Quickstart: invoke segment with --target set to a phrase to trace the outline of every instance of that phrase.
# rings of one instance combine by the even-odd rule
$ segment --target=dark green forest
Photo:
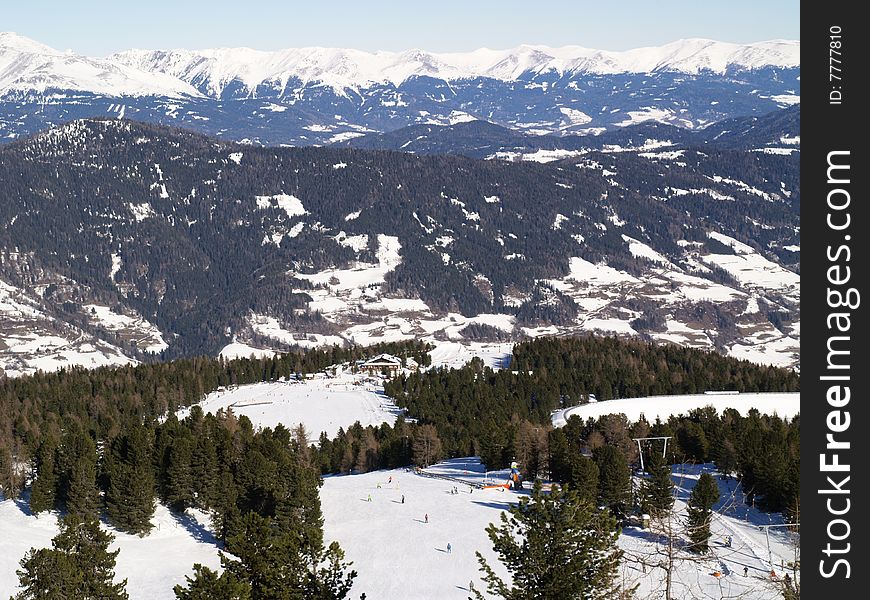
[[[678,161],[656,161],[630,153],[593,152],[583,157],[545,164],[472,159],[456,156],[330,148],[264,148],[225,143],[182,130],[116,119],[78,122],[0,147],[0,180],[5,188],[0,216],[0,277],[25,290],[36,280],[49,282],[42,297],[56,319],[106,337],[137,358],[148,360],[135,346],[89,325],[80,307],[90,302],[136,311],[170,336],[162,360],[215,354],[245,327],[250,312],[275,316],[290,330],[334,334],[336,326],[308,307],[312,283],[298,276],[376,259],[379,234],[398,237],[402,262],[385,277],[382,293],[423,299],[433,312],[472,315],[497,311],[516,316],[518,325],[570,322],[577,310],[565,296],[549,307],[555,293],[537,282],[569,274],[568,257],[576,256],[634,274],[642,273],[650,263],[632,254],[622,235],[641,241],[676,264],[685,266],[685,251],[677,242],[707,243],[709,231],[723,231],[789,268],[798,269],[799,254],[783,249],[799,245],[799,158],[717,147],[686,148]],[[299,198],[306,214],[289,215],[269,197],[281,193]],[[369,244],[358,252],[337,242],[340,234],[368,236]],[[765,192],[771,201],[724,182],[723,177]],[[438,240],[450,237],[449,262],[443,260]],[[723,273],[701,271],[696,275],[720,281]],[[526,299],[518,306],[505,300],[507,295]],[[623,225],[601,227],[617,215]],[[298,236],[283,235],[299,225]],[[553,227],[557,214],[567,218]]]

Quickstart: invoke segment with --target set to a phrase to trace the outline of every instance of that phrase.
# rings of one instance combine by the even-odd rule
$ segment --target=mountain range
[[[0,32],[0,139],[12,140],[76,118],[111,116],[185,127],[224,139],[266,145],[327,145],[370,133],[383,133],[414,125],[449,125],[479,119],[530,135],[594,134],[648,120],[696,129],[729,118],[763,114],[800,102],[799,42],[779,40],[742,45],[699,39],[680,40],[663,46],[612,52],[569,46],[558,48],[525,45],[512,49],[439,54],[416,50],[395,53],[326,48],[301,48],[267,52],[243,48],[200,50],[129,50],[98,59],[60,51],[15,34]]]
[[[515,160],[481,160],[443,153],[429,154],[346,148],[276,148],[225,142],[190,131],[121,119],[78,120],[0,147],[0,174],[5,196],[0,209],[0,366],[10,375],[79,364],[90,366],[218,353],[232,347],[241,353],[417,338],[443,343],[503,344],[530,337],[594,331],[690,345],[770,364],[799,365],[800,198],[798,108],[763,117],[733,119],[702,145],[693,137],[682,140],[655,137],[648,123],[620,129],[624,143],[583,148],[545,163],[527,159],[523,149]],[[748,144],[734,146],[726,132],[735,130]],[[462,151],[462,137],[446,145]]]

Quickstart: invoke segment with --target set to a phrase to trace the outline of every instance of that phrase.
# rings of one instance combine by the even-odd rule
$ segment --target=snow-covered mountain
[[[182,96],[197,97],[201,94],[189,84],[175,77],[159,72],[149,72],[133,67],[111,58],[91,58],[56,50],[15,33],[0,32],[0,97],[33,94],[49,94],[54,91],[74,91],[113,96],[156,96],[177,97]]]
[[[12,140],[73,119],[100,116],[125,116],[142,121],[177,125],[230,140],[267,145],[326,145],[374,132],[388,132],[412,125],[449,125],[479,119],[531,135],[593,134],[645,121],[657,121],[695,130],[725,119],[764,114],[800,101],[799,42],[778,40],[742,45],[698,39],[680,40],[663,46],[613,52],[570,46],[558,48],[525,45],[510,49],[437,54],[419,50],[376,52],[329,48],[300,48],[267,52],[244,48],[200,50],[130,50],[100,59],[55,50],[17,34],[0,34],[0,140]]]
[[[397,86],[414,77],[428,77],[449,81],[481,77],[506,81],[521,79],[525,76],[552,73],[562,76],[665,72],[697,74],[707,71],[720,74],[733,70],[748,70],[770,66],[788,68],[799,66],[800,42],[780,40],[740,45],[701,39],[687,39],[656,47],[640,48],[623,52],[595,50],[577,46],[552,47],[524,45],[508,50],[481,49],[464,53],[431,53],[417,49],[400,52],[365,52],[356,50],[329,48],[302,48],[265,52],[242,48],[215,49],[198,51],[179,50],[163,51],[131,50],[113,55],[115,61],[146,71],[172,75],[211,95],[221,96],[232,83],[240,83],[253,95],[262,86],[286,91],[288,82],[297,79],[329,86],[339,91],[349,89],[358,90],[375,83],[391,83]]]
[[[518,339],[596,331],[716,350],[736,357],[783,366],[796,366],[799,359],[800,315],[799,144],[737,148],[710,143],[700,148],[642,134],[598,150],[582,149],[538,165],[539,155],[511,161],[338,148],[263,148],[224,143],[186,131],[115,119],[74,122],[0,148],[0,179],[5,185],[0,212],[0,367],[11,375],[81,363],[89,365],[207,354],[211,355],[414,339],[453,344],[486,344],[494,352]],[[751,139],[752,127],[779,132],[766,120],[728,125]]]

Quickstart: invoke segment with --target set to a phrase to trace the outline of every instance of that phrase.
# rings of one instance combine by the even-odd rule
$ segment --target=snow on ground
[[[357,375],[342,373],[333,378],[322,375],[302,381],[263,382],[212,392],[199,404],[206,413],[215,413],[220,410],[230,408],[236,416],[246,415],[256,427],[273,427],[280,423],[290,429],[301,423],[305,425],[312,440],[316,440],[324,430],[330,438],[335,437],[339,428],[346,428],[359,421],[363,427],[370,425],[377,426],[384,422],[393,424],[401,411],[390,398],[384,395],[382,386]],[[183,418],[189,414],[190,408],[179,410],[178,417]]]
[[[675,271],[670,271],[662,275],[680,285],[674,293],[691,301],[701,301],[705,300],[725,302],[745,297],[745,294],[733,288],[692,275]]]
[[[506,368],[510,365],[512,353],[513,343],[491,343],[469,342],[464,343],[441,341],[433,341],[435,349],[430,352],[433,367],[460,368],[469,362],[475,357],[481,358],[486,366],[495,369]]]
[[[800,361],[799,323],[797,331],[790,335],[784,334],[769,323],[763,323],[750,327],[741,327],[741,330],[746,332],[742,338],[731,345],[727,351],[728,355],[753,362],[778,366],[790,366]]]
[[[0,366],[9,377],[32,373],[38,370],[50,372],[79,365],[86,368],[96,368],[104,366],[118,366],[138,364],[138,361],[123,355],[119,349],[100,340],[92,342],[81,336],[75,339],[69,339],[52,334],[30,333],[12,334],[4,332],[2,340],[5,346],[3,354],[0,358]]]
[[[637,111],[629,111],[625,113],[629,118],[613,124],[617,127],[624,127],[650,120],[668,123],[674,115],[673,111],[665,109],[661,109],[652,107],[646,107]]]
[[[686,414],[694,409],[712,406],[720,413],[727,408],[733,408],[745,416],[753,407],[764,414],[776,414],[784,418],[792,418],[800,412],[800,393],[707,393],[705,394],[672,395],[610,400],[589,403],[554,411],[551,421],[555,427],[563,427],[571,416],[577,416],[584,420],[610,414],[625,414],[630,421],[637,421],[642,414],[650,423],[658,417],[665,421],[672,415]]]
[[[253,356],[258,358],[262,357],[271,358],[276,352],[275,350],[258,348],[239,342],[232,342],[223,348],[219,354],[219,357],[230,360],[240,358],[249,358]]]
[[[545,163],[572,157],[581,156],[587,153],[587,150],[567,150],[563,149],[547,150],[541,149],[533,152],[522,152],[500,151],[486,157],[486,159],[497,159],[501,160],[514,161],[518,159],[525,161],[529,161]]]
[[[341,290],[347,290],[364,288],[371,285],[382,283],[385,275],[396,267],[402,261],[399,252],[401,248],[398,238],[394,236],[378,235],[378,248],[377,255],[378,265],[360,264],[357,268],[320,271],[314,274],[296,274],[298,278],[306,279],[315,284],[327,285],[330,289]],[[339,283],[331,283],[334,278]]]
[[[21,290],[0,280],[0,315],[4,315],[10,317],[38,317],[42,314],[38,311],[36,302],[30,298]]]
[[[668,266],[671,266],[670,261],[644,243],[640,241],[623,234],[622,237],[625,242],[629,244],[629,250],[633,256],[645,258],[653,262]]]
[[[249,319],[252,329],[256,333],[287,344],[308,348],[336,345],[343,346],[346,341],[339,336],[310,333],[292,332],[284,329],[275,317],[253,313]],[[251,348],[250,351],[257,353],[256,349]],[[227,347],[221,354],[227,351]]]
[[[256,196],[257,207],[261,209],[268,209],[275,205],[279,208],[285,211],[288,217],[301,216],[309,213],[304,207],[300,199],[291,195],[282,193],[277,195],[267,196]]]
[[[159,329],[154,325],[138,315],[134,317],[113,312],[109,307],[91,304],[82,306],[92,321],[110,331],[129,333],[131,338],[141,350],[147,352],[158,353],[166,349],[168,345],[164,340]]]
[[[199,563],[213,569],[220,567],[214,538],[208,529],[208,517],[196,511],[190,511],[195,516],[173,514],[164,506],[158,503],[152,522],[155,527],[150,534],[142,538],[117,531],[105,524],[102,526],[116,537],[109,550],[121,549],[116,562],[116,581],[127,578],[127,590],[131,600],[170,600],[175,598],[172,588],[177,584],[185,584],[185,576],[193,574],[193,563]],[[18,591],[18,580],[15,573],[21,559],[30,548],[50,547],[52,539],[59,530],[55,513],[43,513],[38,516],[31,515],[25,499],[0,501],[0,597],[6,598]]]
[[[356,597],[365,592],[368,598],[389,599],[466,599],[469,595],[469,581],[482,590],[475,551],[480,551],[492,565],[497,563],[497,573],[506,578],[507,573],[497,560],[484,528],[491,522],[498,522],[502,510],[519,499],[519,495],[503,489],[477,489],[452,481],[422,477],[411,472],[400,469],[356,475],[326,477],[320,493],[325,523],[324,532],[327,543],[337,539],[359,575],[349,596]],[[482,481],[486,475],[476,459],[456,459],[434,471],[474,481]],[[455,485],[459,490],[458,495],[449,493]],[[449,542],[452,551],[448,554],[446,547]]]
[[[629,274],[615,269],[603,264],[595,264],[578,257],[572,257],[569,261],[570,274],[569,278],[573,279],[579,282],[612,283],[637,282],[638,280]]]
[[[639,335],[637,331],[633,329],[628,320],[616,318],[591,318],[583,321],[583,328],[590,331],[598,331],[615,333],[634,336]]]
[[[350,595],[365,593],[372,598],[442,599],[467,598],[469,582],[483,589],[474,552],[479,550],[500,576],[507,579],[507,572],[495,556],[484,527],[499,520],[500,513],[528,492],[512,492],[501,488],[481,489],[461,483],[500,483],[507,475],[503,472],[486,474],[476,457],[452,459],[424,471],[450,479],[427,478],[402,469],[364,474],[326,477],[321,492],[326,542],[338,540],[359,574]],[[722,497],[712,524],[711,555],[709,561],[679,561],[673,577],[680,597],[689,597],[690,591],[709,598],[738,597],[754,600],[771,598],[763,577],[769,572],[766,539],[758,525],[782,523],[781,515],[763,513],[743,503],[743,493],[735,481],[719,481]],[[644,574],[637,559],[653,557],[660,539],[651,531],[627,526],[617,542],[627,555],[620,569],[626,583],[640,583],[638,597],[653,597],[662,590],[663,571],[651,569]],[[701,471],[712,471],[711,465],[675,465],[673,477],[677,494],[676,509],[683,514],[686,500]],[[781,561],[794,558],[787,534],[780,530],[771,530],[771,549],[777,571],[782,576]],[[730,548],[724,543],[729,534],[733,540]],[[743,578],[743,567],[748,567],[748,577]],[[724,573],[718,579],[713,571]],[[449,493],[456,486],[458,494]]]
[[[504,483],[507,471],[486,472],[476,456],[448,460],[423,471],[424,475],[401,469],[363,474],[325,477],[320,493],[326,542],[338,541],[358,574],[351,595],[366,593],[369,598],[446,599],[467,599],[469,582],[482,589],[475,552],[479,550],[502,578],[509,575],[496,556],[484,528],[490,523],[498,523],[500,514],[526,493],[499,488],[481,489],[478,485]],[[734,480],[718,480],[721,494],[711,528],[711,556],[703,562],[680,560],[673,576],[678,597],[700,592],[704,598],[737,597],[753,600],[773,598],[766,586],[768,553],[765,533],[757,526],[783,523],[781,515],[763,513],[745,504],[743,492]],[[116,538],[112,548],[118,548],[116,579],[126,578],[131,600],[172,600],[172,586],[182,584],[196,562],[216,570],[220,566],[214,539],[207,527],[207,516],[194,510],[185,515],[174,515],[159,503],[153,521],[155,529],[144,539],[112,530]],[[0,502],[0,597],[16,593],[18,561],[30,547],[48,547],[57,530],[55,515],[30,516],[24,500]],[[651,597],[662,590],[662,570],[653,569],[643,572],[637,560],[651,557],[660,549],[655,531],[625,526],[617,544],[626,552],[620,571],[626,583],[640,583],[639,597]],[[688,495],[702,471],[712,472],[712,465],[675,465],[673,477],[676,488],[676,510],[682,515]],[[771,529],[770,547],[775,569],[782,576],[781,564],[794,556],[788,533],[782,529]]]
[[[701,256],[701,260],[707,263],[716,265],[724,269],[737,279],[741,284],[754,287],[763,287],[769,289],[798,290],[801,278],[795,273],[786,269],[762,256],[749,246],[739,242],[733,238],[716,232],[710,232],[709,237],[729,246],[734,250],[735,254],[711,254]]]
[[[563,127],[567,127],[586,124],[592,121],[592,117],[581,111],[576,109],[565,107],[558,107],[563,116]]]
[[[135,360],[124,355],[120,348],[101,340],[97,340],[72,326],[62,329],[51,325],[53,318],[41,307],[38,295],[29,293],[0,280],[0,368],[7,376],[15,377],[41,370],[48,372],[75,366],[94,368],[102,366],[137,364]]]
[[[709,336],[705,331],[693,328],[678,321],[670,319],[666,321],[666,331],[662,332],[648,332],[651,337],[657,341],[661,342],[677,344],[685,344],[687,339],[690,340],[693,347],[710,348],[712,349],[713,343]]]
[[[782,596],[774,592],[769,575],[772,566],[768,562],[771,557],[774,571],[781,577],[786,573],[781,566],[795,559],[795,538],[784,528],[770,529],[770,553],[768,553],[766,534],[759,526],[785,523],[780,514],[765,513],[745,504],[743,490],[735,479],[724,480],[716,474],[714,465],[702,465],[674,465],[672,479],[675,485],[676,499],[674,508],[678,516],[675,527],[678,534],[684,529],[686,502],[701,473],[708,472],[716,478],[720,491],[720,500],[714,507],[714,515],[711,524],[710,553],[700,560],[684,551],[678,553],[673,579],[673,595],[677,598],[742,598],[748,600],[773,600]],[[626,581],[640,583],[637,597],[659,597],[664,589],[664,570],[660,568],[642,568],[640,560],[661,562],[662,544],[666,538],[660,537],[661,530],[655,524],[647,530],[636,527],[624,527],[618,545],[626,552],[620,571]],[[680,535],[678,546],[683,543],[685,535]]]

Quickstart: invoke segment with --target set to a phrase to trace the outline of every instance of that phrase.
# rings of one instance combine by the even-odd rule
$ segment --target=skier
[[[404,495],[402,495],[401,500],[401,504],[404,504],[405,499]]]
[[[392,483],[392,476],[390,476],[388,480],[388,483]]]
[[[427,512],[424,516],[424,522],[426,523],[430,522],[428,520],[428,514]]]
[[[748,566],[745,566],[744,569],[744,577],[747,577],[748,575]]]
[[[452,547],[450,543],[448,543],[446,547],[448,555],[449,553],[450,555],[452,551]]]
[[[371,502],[372,500],[370,493],[367,498],[367,502]]]
[[[732,545],[732,536],[728,535],[726,539],[726,546],[730,548]]]

